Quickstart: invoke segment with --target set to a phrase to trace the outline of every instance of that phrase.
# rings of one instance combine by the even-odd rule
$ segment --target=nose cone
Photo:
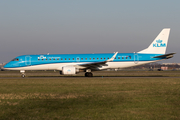
[[[4,68],[8,68],[9,64],[8,66],[8,62],[7,64],[2,67]]]
[[[2,67],[4,68],[3,69],[9,68],[13,67],[11,65],[11,63],[8,63]]]
[[[4,66],[0,67],[0,70],[3,71],[7,68],[8,68],[7,62]]]

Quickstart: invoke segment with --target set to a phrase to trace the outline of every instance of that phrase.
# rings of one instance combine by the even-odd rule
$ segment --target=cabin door
[[[137,64],[138,64],[139,60],[138,53],[134,53],[134,63]]]
[[[31,57],[30,56],[26,56],[25,59],[25,64],[27,65],[31,65]]]

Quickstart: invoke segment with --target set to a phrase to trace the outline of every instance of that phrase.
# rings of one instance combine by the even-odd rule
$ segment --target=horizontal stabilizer
[[[174,54],[177,54],[175,53],[168,53],[170,54],[166,54],[158,56],[152,57],[155,58],[162,58],[167,59],[172,58]]]

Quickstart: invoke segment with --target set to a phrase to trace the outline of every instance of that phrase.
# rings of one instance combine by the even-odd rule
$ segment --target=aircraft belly
[[[122,68],[126,68],[140,65],[154,62],[156,61],[140,61],[137,63],[136,64],[133,60],[133,62],[111,62],[107,63],[108,65],[109,66],[104,66],[99,68],[100,70],[107,69],[111,69]]]
[[[23,67],[9,68],[6,68],[6,70],[48,70],[48,65],[37,65],[33,66],[29,66]]]

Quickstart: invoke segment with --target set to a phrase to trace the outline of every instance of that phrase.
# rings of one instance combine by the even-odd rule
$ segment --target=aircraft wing
[[[86,68],[93,69],[99,67],[100,67],[106,64],[106,61],[102,62],[95,62],[83,64],[78,65]]]
[[[167,59],[172,58],[174,54],[177,54],[175,53],[168,53],[170,54],[166,54],[158,56],[152,57],[155,58],[163,58]]]
[[[91,69],[92,69],[103,66],[106,66],[106,63],[114,60],[116,56],[118,53],[117,51],[111,58],[106,61],[100,62],[94,62],[82,64],[77,65],[80,66],[85,67]]]

